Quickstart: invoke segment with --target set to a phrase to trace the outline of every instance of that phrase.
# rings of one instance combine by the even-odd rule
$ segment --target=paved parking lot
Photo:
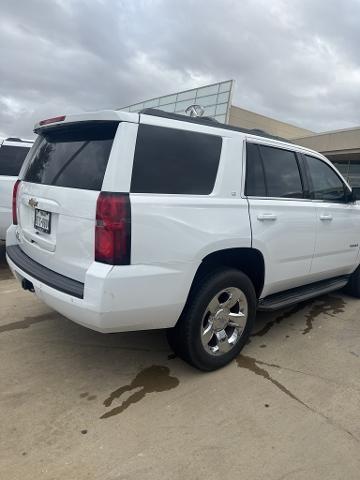
[[[74,324],[41,303],[30,293],[22,291],[11,276],[1,251],[0,268],[0,395],[1,437],[0,478],[6,480],[25,479],[216,479],[324,479],[359,480],[360,474],[360,302],[340,294],[333,294],[272,315],[261,314],[250,342],[236,362],[217,372],[208,374],[198,372],[171,355],[162,331],[106,335],[92,332]]]

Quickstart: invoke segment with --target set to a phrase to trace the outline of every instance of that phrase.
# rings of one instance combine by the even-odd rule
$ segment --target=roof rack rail
[[[32,143],[35,141],[33,140],[23,139],[16,137],[7,137],[9,138],[5,138],[4,141],[16,142],[27,143]]]
[[[216,128],[231,130],[253,135],[260,136],[267,138],[274,139],[288,143],[294,143],[290,141],[290,140],[270,134],[260,129],[250,129],[242,128],[226,124],[221,123],[215,119],[210,117],[192,117],[181,114],[168,112],[159,109],[153,108],[146,108],[138,112],[138,113],[166,118],[193,123],[210,126]]]

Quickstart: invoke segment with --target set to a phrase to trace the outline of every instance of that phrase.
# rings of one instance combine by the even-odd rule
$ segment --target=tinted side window
[[[22,147],[14,146],[4,145],[0,147],[0,175],[9,176],[18,176],[19,172],[27,154],[29,151],[29,147]]]
[[[264,146],[260,146],[260,151],[263,161],[265,173],[265,178],[267,189],[267,193],[269,197],[303,198],[303,188],[299,169],[295,153],[287,150]]]
[[[349,166],[348,177],[347,179],[351,186],[358,187],[360,186],[360,161],[358,160],[352,160]]]
[[[102,184],[114,137],[118,126],[118,122],[80,122],[76,124],[46,129],[40,134],[28,159],[24,180],[29,182],[66,187],[93,190],[101,190]]]
[[[310,156],[305,156],[310,176],[311,184],[311,193],[314,199],[333,201],[343,201],[345,197],[345,186],[334,170],[321,160]]]
[[[221,137],[199,133],[147,125],[139,125],[133,167],[131,186],[131,192],[144,193],[183,194],[196,194],[205,195],[212,192],[215,181],[220,157],[222,142]]]
[[[349,162],[340,162],[332,161],[332,163],[335,167],[342,175],[347,181],[349,181],[349,177],[348,179],[349,173]]]
[[[258,146],[251,143],[247,143],[246,148],[246,173],[245,194],[248,196],[256,196],[265,197],[266,193],[264,173],[261,159]]]

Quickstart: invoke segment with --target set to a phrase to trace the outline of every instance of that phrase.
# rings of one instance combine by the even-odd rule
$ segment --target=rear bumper
[[[115,332],[167,328],[175,325],[180,315],[186,300],[187,292],[183,287],[190,284],[184,279],[187,275],[181,270],[156,266],[139,265],[112,267],[94,262],[87,271],[83,288],[83,298],[62,291],[55,287],[53,272],[48,279],[46,275],[46,268],[30,259],[31,267],[28,261],[21,263],[24,259],[20,246],[7,246],[7,261],[14,275],[20,282],[25,278],[33,284],[36,295],[45,303],[66,317],[88,328],[102,332]],[[63,285],[66,280],[74,281],[61,276]]]
[[[33,278],[59,291],[81,299],[84,297],[84,284],[55,272],[36,262],[29,257],[22,251],[18,245],[11,245],[6,250],[7,255],[11,262]]]

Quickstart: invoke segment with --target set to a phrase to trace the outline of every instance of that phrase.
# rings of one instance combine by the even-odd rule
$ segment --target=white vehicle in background
[[[29,140],[22,140],[18,138],[9,138],[5,139],[0,139],[0,243],[6,240],[6,231],[12,222],[12,196],[13,188],[18,176],[19,172],[27,154],[32,146],[33,142]]]
[[[42,121],[35,128],[38,137],[20,173],[13,192],[13,224],[7,231],[7,259],[11,269],[24,288],[34,292],[47,304],[65,316],[91,329],[106,332],[167,328],[170,343],[177,354],[197,368],[211,370],[221,367],[237,356],[250,335],[257,309],[273,311],[346,286],[351,295],[360,297],[360,208],[350,187],[332,164],[322,154],[259,132],[240,129],[203,118],[193,118],[149,109],[138,113],[109,111],[63,116]]]

